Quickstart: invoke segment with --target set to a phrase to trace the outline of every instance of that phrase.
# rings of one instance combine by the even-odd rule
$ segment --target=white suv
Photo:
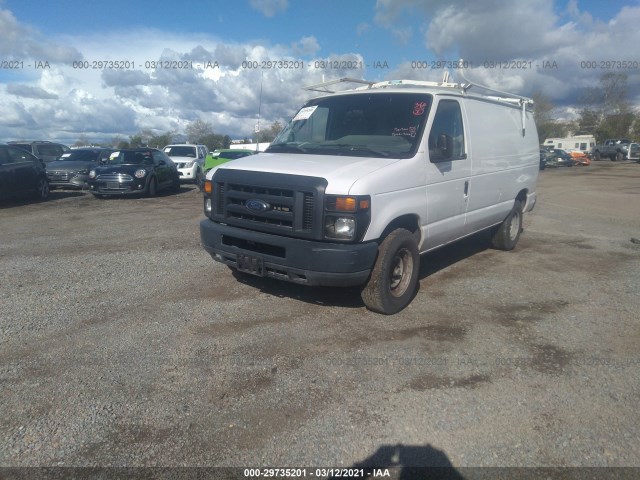
[[[205,145],[185,144],[176,144],[174,145],[168,145],[163,148],[163,152],[170,157],[177,166],[181,182],[192,182],[199,185],[203,178],[203,168],[205,159],[209,151]]]

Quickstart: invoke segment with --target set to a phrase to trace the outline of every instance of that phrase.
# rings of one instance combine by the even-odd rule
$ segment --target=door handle
[[[464,196],[467,197],[468,197],[469,185],[469,181],[465,181],[464,188]]]

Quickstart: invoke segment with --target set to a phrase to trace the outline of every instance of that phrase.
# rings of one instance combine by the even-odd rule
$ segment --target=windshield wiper
[[[319,147],[332,147],[343,148],[348,150],[352,152],[357,151],[366,151],[384,157],[389,157],[390,153],[365,145],[357,144],[335,143],[320,144]]]
[[[281,152],[288,151],[299,151],[305,153],[309,151],[301,146],[305,144],[280,143],[275,144],[271,144],[266,150],[267,153],[276,149]]]

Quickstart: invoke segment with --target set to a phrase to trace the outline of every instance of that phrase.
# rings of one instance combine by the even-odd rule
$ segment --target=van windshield
[[[410,93],[367,93],[362,93],[339,95],[312,100],[303,107],[275,139],[266,151],[271,152],[300,153],[320,155],[335,155],[400,158],[409,158],[414,155],[419,145],[432,101],[431,95]]]

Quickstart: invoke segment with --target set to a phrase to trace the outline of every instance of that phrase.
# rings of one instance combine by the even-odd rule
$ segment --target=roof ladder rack
[[[370,87],[376,83],[374,82],[364,80],[345,77],[340,79],[323,82],[309,86],[303,87],[303,89],[313,91],[317,91],[325,93],[336,93],[336,90],[329,90],[327,87],[338,84],[345,83],[354,83],[363,84]]]
[[[521,108],[522,135],[524,138],[526,131],[526,109],[527,105],[533,107],[534,104],[533,99],[526,97],[502,91],[489,87],[471,82],[464,76],[464,69],[459,69],[460,76],[466,81],[470,88],[472,86],[486,90],[486,91],[496,93],[501,95],[505,95],[505,97],[487,96],[488,98],[505,102],[520,104]],[[464,65],[462,59],[459,61]]]

